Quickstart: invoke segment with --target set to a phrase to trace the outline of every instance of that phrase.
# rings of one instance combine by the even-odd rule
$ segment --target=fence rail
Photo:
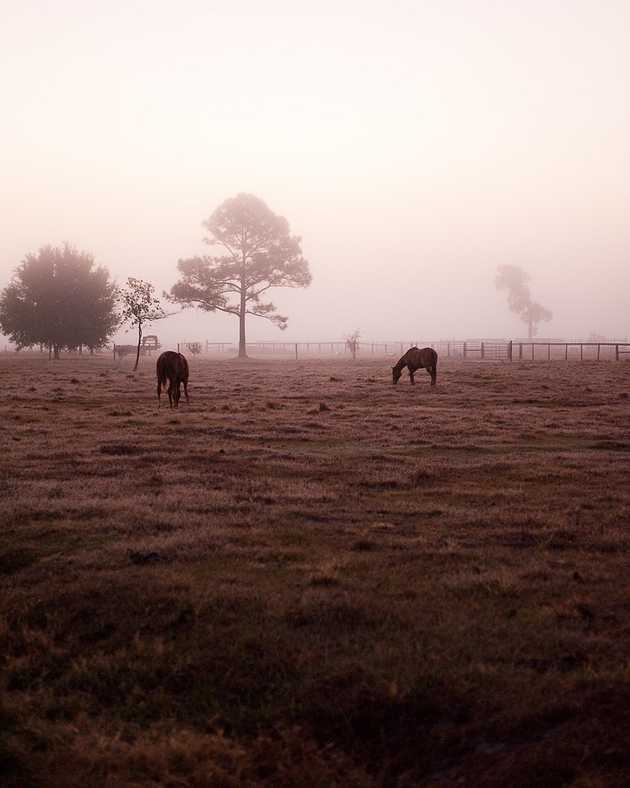
[[[473,361],[514,361],[591,360],[630,360],[630,341],[594,341],[477,339],[466,340],[410,341],[378,341],[372,342],[347,340],[287,342],[283,341],[260,341],[248,342],[246,346],[248,355],[267,357],[272,356],[289,358],[336,357],[368,358],[373,357],[399,357],[411,346],[429,346],[436,350],[441,357]],[[238,354],[238,345],[232,342],[206,342],[179,342],[178,347],[182,352],[203,353],[222,356]]]
[[[594,341],[564,340],[535,340],[474,339],[466,340],[410,341],[366,341],[340,340],[291,342],[263,341],[247,342],[247,354],[256,357],[275,357],[289,359],[316,358],[398,358],[411,346],[428,346],[434,348],[442,359],[449,358],[471,362],[563,361],[630,361],[630,340]],[[233,342],[179,341],[176,346],[181,352],[193,355],[202,354],[223,357],[237,355],[239,346]],[[98,353],[113,352],[115,361],[127,355],[136,355],[137,345],[115,345]],[[15,353],[15,348],[5,345],[0,352],[5,353]],[[141,354],[152,355],[153,348],[142,347]]]

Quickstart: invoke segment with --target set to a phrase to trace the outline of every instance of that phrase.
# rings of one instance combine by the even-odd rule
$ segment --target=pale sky
[[[532,274],[532,295],[555,313],[553,321],[540,327],[542,336],[585,338],[592,330],[613,337],[630,337],[630,3],[625,0],[455,0],[372,2],[365,0],[198,2],[51,0],[0,0],[0,86],[3,112],[0,127],[0,288],[27,252],[66,241],[93,253],[120,283],[129,275],[151,280],[160,290],[175,283],[177,258],[206,252],[201,224],[223,200],[244,191],[255,194],[288,219],[311,264],[313,283],[307,290],[274,290],[272,299],[290,319],[286,333],[260,319],[250,318],[248,339],[335,339],[358,328],[366,339],[422,339],[521,336],[526,332],[492,282],[500,263],[518,264]],[[165,339],[233,340],[237,335],[237,320],[228,316],[189,312],[155,326]]]

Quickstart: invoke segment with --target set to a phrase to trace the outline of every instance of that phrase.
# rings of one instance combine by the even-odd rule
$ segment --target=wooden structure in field
[[[141,352],[145,352],[150,355],[152,351],[157,351],[160,347],[159,339],[157,335],[145,335],[142,340]]]
[[[113,354],[114,360],[122,358],[128,355],[135,354],[137,351],[137,345],[121,344],[113,344]]]
[[[147,335],[143,337],[140,349],[140,355],[151,355],[152,351],[157,351],[161,346],[157,335]],[[113,352],[114,360],[117,358],[122,358],[128,355],[135,355],[137,352],[137,345],[125,344],[113,344]]]

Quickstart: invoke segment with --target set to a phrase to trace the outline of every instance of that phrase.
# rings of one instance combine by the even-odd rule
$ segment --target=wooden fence
[[[246,343],[248,355],[261,357],[308,358],[342,358],[399,357],[411,346],[428,346],[434,348],[442,358],[450,358],[468,361],[499,361],[514,362],[519,361],[586,360],[630,360],[630,342],[626,340],[600,342],[580,341],[479,339],[475,340],[395,341],[356,342],[341,340],[314,342],[257,341]],[[232,342],[182,342],[176,346],[183,352],[189,351],[221,356],[235,356],[238,352],[238,345]]]
[[[246,343],[248,355],[256,357],[273,357],[289,359],[318,358],[398,358],[411,346],[429,346],[435,349],[440,357],[480,362],[501,361],[507,362],[544,361],[597,361],[610,360],[619,361],[630,360],[630,340],[599,341],[531,340],[480,339],[476,340],[403,341],[377,341],[373,342],[344,340],[293,342],[259,341]],[[223,357],[232,357],[238,354],[238,346],[235,342],[179,341],[176,348],[184,353],[192,355],[202,354]],[[113,352],[115,359],[136,353],[136,345],[115,345],[100,352]],[[15,353],[15,347],[6,344],[0,351],[4,353]],[[151,355],[152,348],[145,347],[140,349],[142,355]]]

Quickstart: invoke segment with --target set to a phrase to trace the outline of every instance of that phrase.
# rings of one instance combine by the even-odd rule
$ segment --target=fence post
[[[449,357],[450,359],[451,353],[451,344],[449,341],[447,344],[447,357]]]
[[[565,346],[565,361],[568,360],[568,343],[566,343]]]
[[[511,363],[513,359],[513,344],[511,339],[508,343],[508,358]]]
[[[550,352],[551,344],[552,343],[548,343],[548,361],[550,361],[551,355],[551,350]]]
[[[481,345],[481,359],[484,359],[485,354],[484,347],[484,343],[482,340]]]
[[[580,359],[582,362],[583,358],[583,345],[584,344],[580,343]]]
[[[601,346],[598,342],[597,349],[597,359],[599,362],[600,358],[600,350]]]
[[[464,341],[463,346],[463,358],[466,359],[467,355],[467,343],[468,342]]]
[[[615,360],[618,361],[619,361],[619,344],[616,344],[615,349]]]
[[[113,359],[115,362],[116,356],[116,345],[114,342],[113,347]]]

